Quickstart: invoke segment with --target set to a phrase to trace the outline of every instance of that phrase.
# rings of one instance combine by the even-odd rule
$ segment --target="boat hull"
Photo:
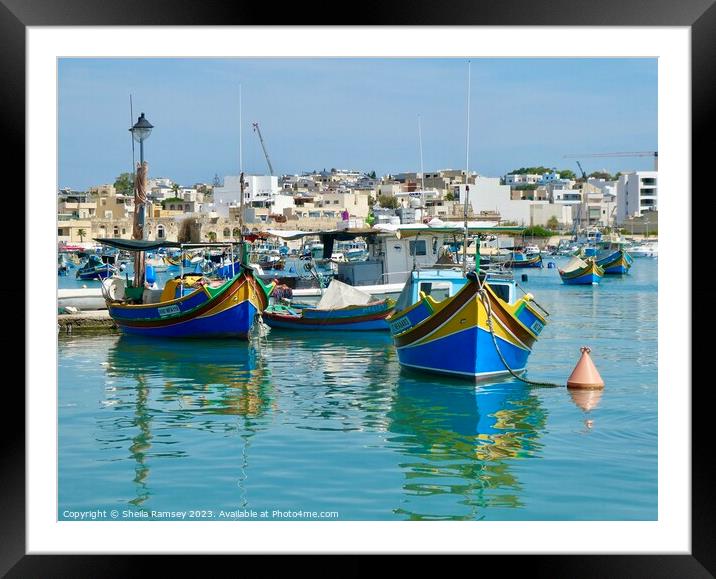
[[[532,258],[528,258],[523,260],[509,260],[504,263],[505,267],[516,268],[543,268],[543,261],[541,255]]]
[[[559,270],[559,273],[563,283],[567,285],[595,285],[600,282],[604,274],[604,270],[599,266],[590,257],[590,260],[585,267],[569,271]]]
[[[232,338],[247,339],[257,316],[268,304],[267,290],[252,276],[243,272],[214,291],[205,287],[183,297],[154,304],[139,305],[108,303],[109,314],[121,330],[128,334],[164,338]]]
[[[300,313],[290,309],[286,312],[278,311],[265,311],[262,316],[268,326],[274,328],[300,330],[327,331],[388,331],[389,327],[385,319],[391,312],[391,308],[387,300],[379,303],[370,305],[332,310],[303,309]]]

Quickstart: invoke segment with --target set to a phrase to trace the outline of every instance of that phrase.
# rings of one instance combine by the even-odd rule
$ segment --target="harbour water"
[[[314,517],[338,520],[657,520],[657,259],[636,259],[629,276],[606,276],[598,286],[563,286],[556,268],[515,270],[518,283],[552,314],[535,347],[528,364],[528,378],[564,384],[578,359],[580,346],[587,345],[606,385],[604,392],[572,393],[565,388],[534,387],[512,379],[480,385],[400,370],[389,333],[319,334],[272,331],[247,343],[232,341],[157,341],[118,336],[58,336],[59,487],[58,519],[71,519],[74,512],[98,509],[118,510],[123,520],[191,517],[190,513],[203,520],[260,519],[264,510],[272,520],[305,520]],[[59,287],[76,284],[70,276]]]

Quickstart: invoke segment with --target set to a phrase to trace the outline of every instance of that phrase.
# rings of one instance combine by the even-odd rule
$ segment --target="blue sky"
[[[133,95],[134,121],[141,111],[156,128],[144,146],[151,176],[171,178],[183,185],[212,181],[214,175],[239,174],[239,84],[243,94],[243,160],[246,173],[267,174],[267,165],[251,123],[258,121],[276,174],[336,168],[376,171],[378,175],[420,170],[418,120],[421,116],[424,170],[464,169],[466,161],[467,59],[306,59],[59,59],[59,186],[83,190],[93,185],[111,182],[132,166],[129,95]],[[494,59],[471,60],[470,150],[469,168],[487,176],[499,176],[514,168],[537,165],[578,170],[575,160],[563,158],[568,154],[657,150],[657,59]],[[585,158],[579,159],[587,173],[604,169],[612,172],[653,167],[652,158]]]

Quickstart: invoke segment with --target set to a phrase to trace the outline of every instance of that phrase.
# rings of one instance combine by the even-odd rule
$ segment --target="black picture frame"
[[[422,0],[401,6],[398,2],[365,3],[355,8],[364,25],[444,25],[481,26],[496,25],[525,26],[690,26],[692,37],[692,183],[698,183],[697,175],[710,165],[706,157],[714,127],[712,111],[716,98],[716,8],[711,0],[591,2],[582,1],[508,0],[481,3],[458,0],[439,4]],[[30,26],[179,25],[239,25],[316,24],[316,15],[336,19],[336,5],[282,5],[281,10],[266,5],[158,0],[130,0],[98,3],[87,0],[0,0],[0,37],[3,43],[0,91],[5,141],[10,145],[5,167],[25,167],[25,88],[26,28]],[[531,575],[557,577],[716,577],[714,494],[708,466],[711,461],[708,394],[711,380],[703,380],[692,392],[692,546],[690,555],[525,555],[505,560],[511,556],[479,555],[480,573],[514,568],[515,563],[528,565]],[[0,483],[0,574],[12,577],[85,577],[124,576],[147,570],[147,556],[97,555],[25,555],[25,440],[23,391],[6,375],[3,400],[6,413],[1,423]],[[205,557],[161,557],[162,573],[168,573],[175,564],[184,571],[205,573],[220,563],[213,558],[208,568]],[[356,557],[357,561],[325,567],[343,575],[375,572],[371,558]],[[6,367],[19,358],[26,342],[15,331],[5,343]],[[5,284],[0,290],[4,304],[27,304],[21,282],[9,288]],[[14,325],[6,318],[23,315],[19,307],[3,313],[8,327],[24,328],[23,318]],[[669,384],[676,388],[692,388],[691,368],[685,371],[683,384]],[[295,556],[286,557],[278,565],[296,566]],[[690,232],[691,216],[687,215],[683,222]],[[686,185],[682,194],[691,194]],[[16,176],[25,174],[16,168]]]

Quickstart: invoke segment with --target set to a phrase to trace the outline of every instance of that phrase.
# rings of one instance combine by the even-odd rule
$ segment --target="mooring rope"
[[[513,377],[523,382],[534,386],[547,387],[562,387],[562,384],[547,382],[532,381],[522,377],[512,370],[508,364],[499,348],[493,325],[493,315],[489,297],[483,282],[481,282],[477,274],[478,286],[478,293],[487,313],[487,317],[488,327],[497,353],[504,366]]]

